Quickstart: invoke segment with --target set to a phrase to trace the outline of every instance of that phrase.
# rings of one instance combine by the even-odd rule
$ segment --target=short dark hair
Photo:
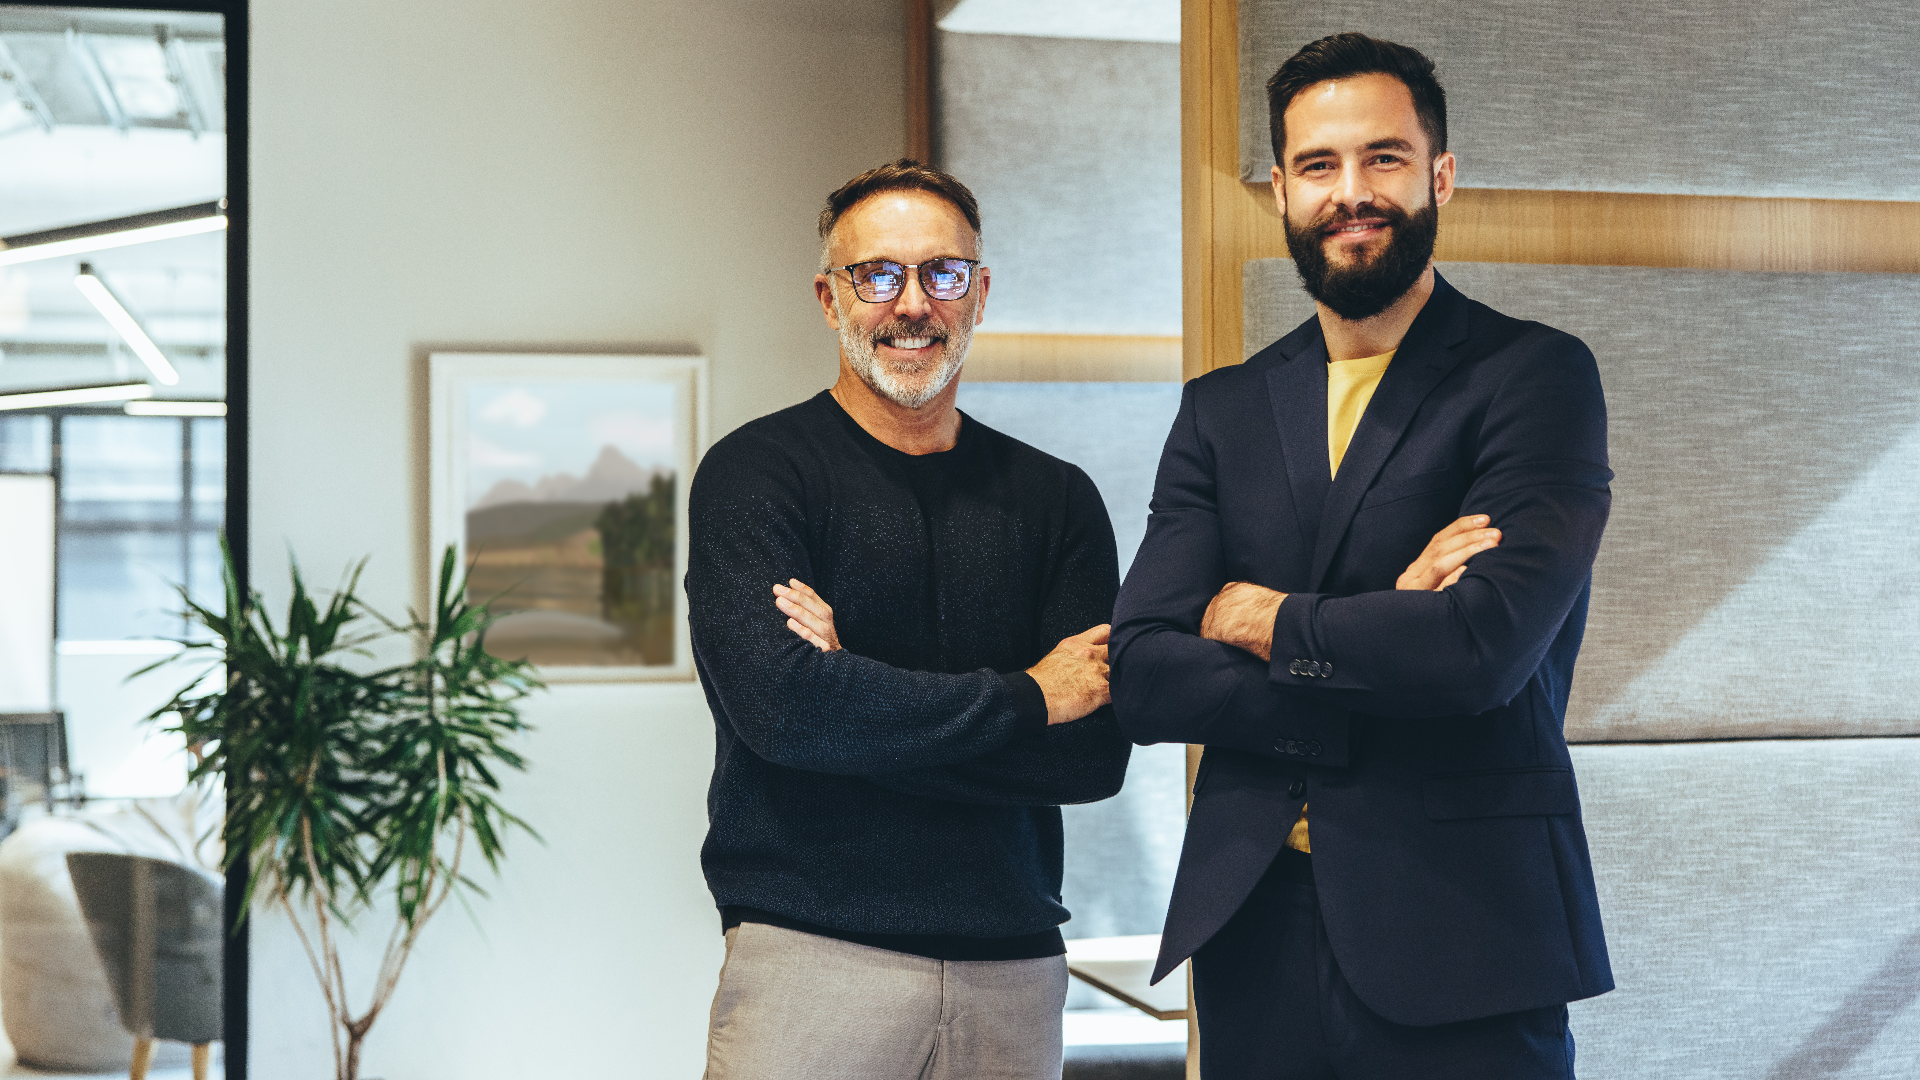
[[[828,196],[827,202],[819,217],[819,232],[823,245],[827,242],[835,225],[848,210],[872,195],[894,190],[921,190],[945,199],[961,212],[976,235],[982,230],[977,200],[966,186],[948,173],[911,158],[903,157],[858,175]]]
[[[1410,90],[1417,117],[1430,142],[1433,157],[1447,149],[1446,96],[1436,77],[1434,61],[1416,49],[1352,31],[1324,37],[1307,45],[1286,60],[1266,84],[1270,114],[1270,133],[1275,161],[1284,167],[1284,113],[1294,98],[1310,86],[1330,80],[1366,74],[1386,74],[1398,79]]]

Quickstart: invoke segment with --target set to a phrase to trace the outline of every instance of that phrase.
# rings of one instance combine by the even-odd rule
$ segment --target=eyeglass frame
[[[965,298],[970,294],[975,272],[984,265],[982,260],[951,256],[939,256],[913,265],[890,259],[870,259],[843,266],[828,267],[826,272],[844,271],[849,273],[849,283],[858,299],[865,303],[879,304],[890,303],[899,298],[905,292],[905,280],[894,295],[883,300],[869,300],[860,294],[859,285],[850,272],[855,267],[879,263],[889,263],[901,267],[903,271],[911,271],[914,279],[918,280],[922,291],[931,300],[942,302],[954,302]],[[932,291],[920,270],[934,262],[959,262],[968,264],[967,287],[962,293],[949,299],[942,299],[933,295]]]

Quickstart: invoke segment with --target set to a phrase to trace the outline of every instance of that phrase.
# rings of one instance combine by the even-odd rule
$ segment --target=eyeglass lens
[[[848,269],[858,297],[867,302],[884,303],[897,297],[904,287],[908,267],[896,262],[883,260],[859,264]],[[972,265],[968,260],[955,258],[932,259],[919,265],[918,274],[922,288],[930,298],[945,301],[956,300],[965,296],[970,288]]]

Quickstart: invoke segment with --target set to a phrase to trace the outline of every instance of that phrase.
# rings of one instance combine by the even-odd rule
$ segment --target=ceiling
[[[223,21],[215,15],[0,5],[0,201],[0,238],[218,200],[226,195]],[[225,304],[225,234],[216,232],[0,268],[0,391],[141,379],[146,371],[72,283],[83,258],[113,288],[183,375],[179,386],[155,388],[161,397],[219,398],[224,382]]]

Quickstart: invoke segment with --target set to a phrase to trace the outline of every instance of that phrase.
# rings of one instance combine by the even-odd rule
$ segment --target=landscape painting
[[[683,604],[685,490],[703,435],[699,412],[704,369],[699,358],[457,354],[435,354],[430,360],[434,386],[435,552],[453,541],[469,568],[469,596],[486,603],[497,620],[486,635],[487,651],[506,659],[530,659],[548,679],[690,678]]]

